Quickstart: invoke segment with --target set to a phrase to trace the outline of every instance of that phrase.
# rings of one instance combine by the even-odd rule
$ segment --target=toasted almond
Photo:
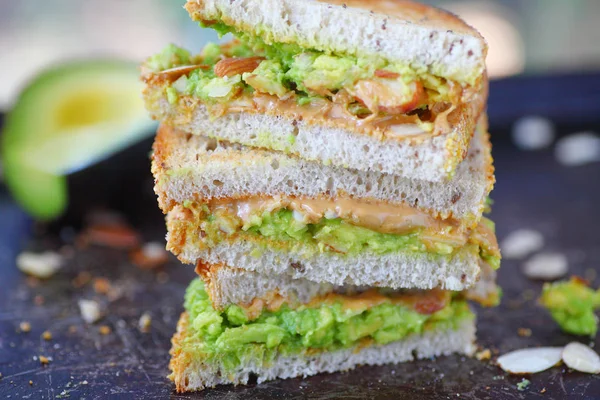
[[[391,71],[385,70],[376,70],[375,72],[375,76],[381,78],[395,79],[400,77],[400,74]]]
[[[539,348],[533,348],[517,350],[506,354],[498,358],[497,363],[503,370],[512,374],[530,374],[540,372],[550,368],[556,365],[561,361],[563,348],[561,347],[541,347]]]
[[[200,69],[206,70],[210,69],[210,66],[201,64],[199,65],[192,65],[180,66],[172,68],[159,72],[158,76],[165,79],[170,82],[174,82],[182,76],[187,75],[191,72],[195,70]]]
[[[596,374],[600,373],[600,356],[593,350],[589,347],[578,342],[570,342],[564,349],[562,353],[562,359],[569,368],[586,373]]]
[[[258,67],[260,63],[265,58],[256,56],[255,57],[239,58],[228,58],[221,60],[215,65],[214,70],[215,74],[219,77],[229,77],[248,72],[252,72]]]

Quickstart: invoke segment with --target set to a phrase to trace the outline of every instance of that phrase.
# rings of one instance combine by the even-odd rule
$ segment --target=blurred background
[[[102,55],[113,55],[140,60],[172,42],[199,50],[205,41],[214,39],[212,32],[199,30],[182,7],[175,7],[173,3],[185,4],[185,0],[48,0],[0,1],[0,70],[2,74],[0,81],[0,108],[7,110],[26,80],[40,69],[60,60]],[[595,70],[600,68],[600,30],[597,22],[600,17],[600,0],[479,0],[475,1],[429,0],[427,2],[455,12],[483,33],[490,45],[488,61],[490,75],[495,78],[520,74],[540,74]]]

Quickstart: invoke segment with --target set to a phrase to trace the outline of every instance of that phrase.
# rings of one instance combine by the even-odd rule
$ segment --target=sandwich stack
[[[192,19],[233,38],[225,44],[209,44],[197,55],[172,45],[146,61],[142,70],[146,107],[161,124],[155,141],[152,167],[159,204],[167,219],[167,248],[185,263],[195,265],[199,276],[188,288],[183,312],[173,342],[170,377],[179,391],[192,391],[226,383],[245,384],[253,374],[260,381],[344,370],[363,364],[394,363],[454,353],[471,354],[474,350],[475,318],[467,302],[472,300],[491,307],[499,302],[494,273],[501,261],[492,222],[483,217],[494,182],[486,118],[487,78],[485,71],[486,44],[480,34],[452,14],[409,1],[309,0],[189,0],[186,7]]]

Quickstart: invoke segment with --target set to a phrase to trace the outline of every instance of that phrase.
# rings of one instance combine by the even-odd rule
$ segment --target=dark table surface
[[[0,398],[25,399],[82,398],[179,398],[167,379],[170,339],[181,311],[184,289],[194,275],[192,268],[182,266],[174,259],[158,271],[143,270],[131,265],[127,251],[99,247],[78,248],[69,244],[80,225],[82,215],[93,205],[103,205],[123,213],[146,240],[162,240],[164,233],[162,217],[155,204],[146,156],[149,142],[137,146],[137,153],[129,151],[70,179],[72,202],[68,215],[57,224],[45,227],[33,223],[0,191],[0,374]],[[531,385],[524,391],[516,390],[521,378],[508,376],[493,364],[457,356],[391,366],[358,368],[350,372],[274,382],[246,387],[220,387],[190,397],[240,399],[257,398],[403,398],[416,399],[449,398],[487,399],[556,398],[600,398],[600,377],[574,372],[560,366],[530,377]],[[542,232],[546,240],[546,250],[564,252],[569,259],[569,273],[588,277],[596,288],[600,282],[594,276],[600,267],[600,212],[600,164],[571,168],[559,166],[550,149],[539,152],[520,152],[509,143],[507,132],[497,131],[493,136],[497,177],[492,218],[496,221],[499,239],[518,228],[531,228]],[[541,289],[541,283],[527,280],[520,271],[522,262],[504,260],[498,279],[505,292],[502,306],[478,311],[478,338],[480,346],[504,352],[524,347],[542,345],[561,346],[573,340],[587,340],[563,334],[535,300]],[[48,281],[36,284],[16,270],[14,259],[21,250],[57,249],[66,244],[75,250],[74,255],[60,272]],[[123,293],[115,300],[96,294],[90,284],[75,289],[71,281],[83,271],[87,271],[94,277],[105,277]],[[77,301],[81,298],[98,300],[107,311],[103,320],[87,326],[80,317]],[[149,333],[139,332],[138,321],[144,311],[153,315]],[[19,322],[31,322],[31,333],[18,333]],[[49,366],[42,366],[36,358],[41,355],[53,357]],[[518,328],[531,328],[530,338],[517,335]],[[108,325],[113,332],[105,336],[99,333],[99,325]],[[52,331],[52,340],[44,341],[40,335],[47,330]],[[36,305],[35,296],[43,296],[44,305]]]

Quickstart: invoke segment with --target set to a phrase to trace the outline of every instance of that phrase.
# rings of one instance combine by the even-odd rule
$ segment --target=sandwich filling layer
[[[441,291],[429,291],[387,295],[373,290],[357,295],[332,294],[308,304],[292,310],[284,304],[275,311],[264,311],[250,319],[242,307],[232,305],[221,312],[214,310],[201,279],[195,279],[187,290],[184,306],[189,318],[189,333],[182,346],[186,352],[207,363],[218,362],[226,373],[251,360],[261,360],[265,363],[272,361],[276,355],[307,354],[349,348],[358,348],[371,345],[381,345],[400,340],[408,336],[431,330],[454,330],[463,320],[475,318],[467,304],[460,296]]]
[[[389,63],[382,59],[364,59],[303,49],[292,44],[267,45],[258,38],[241,35],[242,39],[224,45],[208,44],[199,55],[193,55],[184,49],[171,45],[145,63],[143,77],[149,85],[161,87],[170,103],[188,104],[200,101],[214,117],[230,112],[266,112],[277,109],[306,120],[321,118],[371,133],[388,129],[392,135],[400,137],[450,132],[452,122],[464,104],[462,86],[422,71],[415,71],[408,67]]]
[[[475,230],[462,229],[456,221],[435,219],[424,212],[409,206],[391,205],[384,202],[361,200],[341,197],[335,200],[324,198],[311,199],[284,197],[259,197],[240,200],[216,200],[208,203],[184,202],[183,206],[176,206],[171,214],[171,221],[185,231],[186,240],[192,240],[199,248],[210,248],[222,241],[238,239],[252,241],[284,251],[300,251],[304,254],[331,252],[350,255],[358,255],[366,251],[381,254],[396,252],[425,253],[440,256],[452,256],[461,250],[475,253],[495,270],[499,267],[500,255],[494,232],[494,224],[484,217]]]

